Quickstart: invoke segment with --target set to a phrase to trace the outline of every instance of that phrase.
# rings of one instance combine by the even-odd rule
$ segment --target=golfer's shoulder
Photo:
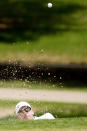
[[[47,112],[46,114],[45,112],[46,117],[50,119],[55,119],[55,118],[51,113]]]

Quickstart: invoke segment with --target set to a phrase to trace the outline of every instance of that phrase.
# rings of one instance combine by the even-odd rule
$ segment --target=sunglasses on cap
[[[31,109],[31,107],[28,107],[27,105],[27,107],[21,110],[20,109],[18,113],[20,113],[29,112]]]

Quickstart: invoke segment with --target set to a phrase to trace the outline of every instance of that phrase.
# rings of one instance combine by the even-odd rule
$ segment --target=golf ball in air
[[[48,7],[51,8],[52,7],[52,3],[48,3]]]

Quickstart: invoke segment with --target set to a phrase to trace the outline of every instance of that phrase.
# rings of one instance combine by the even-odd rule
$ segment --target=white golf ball
[[[52,3],[48,3],[48,7],[51,8],[52,7]]]

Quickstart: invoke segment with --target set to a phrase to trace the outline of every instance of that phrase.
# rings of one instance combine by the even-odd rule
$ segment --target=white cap
[[[16,114],[16,116],[19,111],[21,107],[26,106],[31,107],[30,104],[24,101],[19,102],[16,106],[15,110]]]

